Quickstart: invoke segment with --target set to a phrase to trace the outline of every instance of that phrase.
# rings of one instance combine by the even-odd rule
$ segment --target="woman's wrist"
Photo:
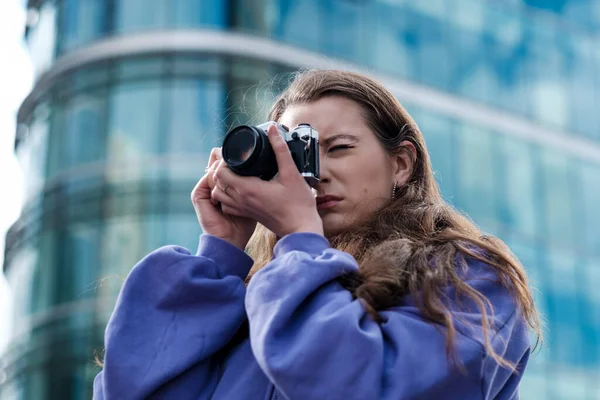
[[[312,220],[314,221],[307,221],[302,223],[298,226],[291,230],[288,234],[304,232],[315,233],[320,235],[324,235],[323,225],[321,220],[319,217],[318,221]]]
[[[242,251],[245,251],[246,246],[248,241],[237,239],[224,238],[222,239],[228,242]]]

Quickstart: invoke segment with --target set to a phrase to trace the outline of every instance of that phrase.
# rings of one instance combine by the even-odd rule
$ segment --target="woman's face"
[[[390,200],[399,165],[398,157],[392,157],[382,146],[373,132],[367,125],[360,106],[351,100],[337,96],[330,96],[311,103],[292,105],[285,110],[279,121],[291,129],[301,123],[308,123],[319,132],[320,156],[320,183],[315,187],[318,212],[322,219],[326,237],[343,232],[355,223],[364,221]]]

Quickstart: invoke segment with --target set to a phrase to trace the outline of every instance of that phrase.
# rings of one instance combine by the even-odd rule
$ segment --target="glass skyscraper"
[[[22,214],[7,235],[4,271],[16,297],[13,342],[0,361],[0,399],[90,399],[92,381],[98,370],[93,361],[95,351],[101,352],[103,330],[121,284],[129,269],[148,252],[165,244],[178,244],[194,250],[200,230],[189,199],[191,190],[204,172],[210,149],[218,144],[228,128],[240,122],[263,122],[270,102],[285,83],[284,73],[307,67],[334,68],[365,71],[382,81],[411,112],[425,136],[443,194],[450,203],[467,213],[484,231],[501,236],[521,260],[532,278],[538,307],[545,317],[546,344],[532,359],[520,390],[524,399],[600,399],[600,112],[600,1],[584,0],[159,0],[30,0],[27,37],[37,76],[35,86],[19,110],[15,149],[26,177],[27,194]]]

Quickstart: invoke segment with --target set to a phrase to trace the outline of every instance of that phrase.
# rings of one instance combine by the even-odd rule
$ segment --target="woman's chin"
[[[350,225],[347,221],[343,220],[340,215],[334,215],[330,214],[323,217],[323,225],[324,233],[325,237],[330,238],[339,234],[343,233],[349,229]]]
[[[330,214],[322,217],[324,234],[326,238],[330,239],[336,236],[351,232],[365,227],[364,224],[369,222],[367,218],[356,218],[356,215],[352,219],[347,216],[339,214]]]
[[[324,224],[323,226],[324,236],[328,238],[330,238],[337,235],[343,231],[338,227],[334,225],[328,224]]]

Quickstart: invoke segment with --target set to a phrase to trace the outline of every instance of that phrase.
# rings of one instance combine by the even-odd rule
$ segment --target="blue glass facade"
[[[600,106],[600,49],[594,34],[600,30],[594,23],[600,14],[600,7],[596,1],[554,1],[550,0],[493,2],[484,0],[432,0],[425,2],[402,0],[354,1],[350,0],[219,0],[210,2],[150,0],[111,1],[97,0],[57,0],[44,6],[57,8],[57,12],[40,14],[56,20],[56,54],[60,55],[101,38],[160,29],[182,29],[197,28],[235,31],[262,36],[365,66],[370,69],[437,88],[520,115],[548,127],[565,130],[595,139],[599,139],[600,119],[596,111]]]
[[[600,211],[600,80],[600,2],[579,0],[514,0],[499,2],[480,0],[227,0],[51,0],[29,2],[40,20],[26,33],[40,81],[20,111],[16,151],[26,177],[27,196],[22,215],[7,236],[5,272],[15,294],[15,340],[0,365],[7,379],[0,383],[0,399],[90,398],[91,380],[97,371],[92,361],[94,349],[101,350],[103,328],[123,278],[141,256],[161,245],[175,243],[193,249],[200,232],[188,195],[204,169],[210,148],[216,145],[229,126],[249,120],[261,121],[278,88],[271,84],[303,60],[285,59],[278,61],[215,52],[158,50],[147,54],[110,54],[51,73],[90,49],[155,32],[218,32],[224,35],[244,34],[344,64],[358,65],[391,81],[408,82],[431,96],[431,104],[405,93],[400,97],[424,133],[443,196],[487,231],[503,238],[528,269],[538,306],[546,321],[546,344],[533,359],[522,383],[522,398],[567,399],[600,399],[600,297],[596,288],[600,286]],[[463,104],[473,113],[492,110],[539,133],[531,138],[509,124],[482,123],[433,106],[440,101]]]

